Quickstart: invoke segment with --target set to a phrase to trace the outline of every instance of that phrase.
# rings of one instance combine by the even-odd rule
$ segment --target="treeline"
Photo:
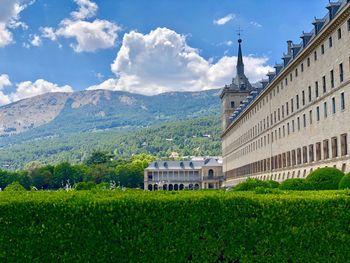
[[[35,188],[39,190],[46,190],[50,189],[55,190],[61,188],[74,187],[78,186],[84,188],[84,186],[90,187],[102,183],[110,183],[120,187],[139,188],[143,188],[143,172],[150,162],[154,160],[154,157],[146,154],[142,154],[136,155],[130,158],[116,158],[112,155],[108,154],[104,152],[96,151],[83,163],[79,164],[72,164],[68,162],[63,162],[56,165],[43,165],[38,162],[33,162],[26,165],[25,169],[15,172],[0,170],[0,187],[3,191],[8,185],[19,182],[24,188],[29,189]]]
[[[99,149],[103,151],[111,152],[120,158],[128,158],[134,154],[146,153],[160,158],[169,157],[172,152],[176,152],[181,156],[216,156],[221,155],[221,143],[220,139],[221,129],[219,115],[196,118],[160,124],[138,130],[122,131],[117,129],[98,132],[88,132],[67,136],[48,138],[9,145],[3,145],[0,149],[0,168],[8,170],[12,170],[23,169],[25,164],[33,160],[37,160],[45,164],[54,164],[63,162],[68,159],[71,163],[78,163],[83,162],[91,153],[93,149]]]

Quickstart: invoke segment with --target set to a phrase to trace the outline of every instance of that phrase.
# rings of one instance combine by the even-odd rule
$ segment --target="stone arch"
[[[148,190],[151,191],[153,190],[153,188],[152,184],[149,184],[148,186]]]
[[[154,184],[153,189],[154,187],[154,191],[158,190],[158,184]]]
[[[174,185],[174,190],[177,191],[179,190],[179,185],[177,184]]]
[[[180,184],[179,189],[179,190],[183,190],[184,188],[184,184]]]
[[[193,184],[189,184],[188,188],[189,186],[189,190],[193,190]]]
[[[163,189],[164,191],[168,190],[167,187],[168,187],[167,184],[165,184],[163,185]]]
[[[200,188],[199,184],[195,184],[194,187],[195,190],[199,190]]]
[[[171,191],[173,190],[173,185],[171,184],[169,184],[168,190]]]

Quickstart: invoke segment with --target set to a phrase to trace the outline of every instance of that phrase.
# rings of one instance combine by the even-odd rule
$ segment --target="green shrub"
[[[282,182],[279,187],[282,190],[300,190],[298,191],[305,190],[309,190],[310,188],[309,182],[304,179],[296,178],[292,179],[288,179]]]
[[[339,183],[339,189],[350,189],[350,173],[349,173],[344,176],[342,178]]]
[[[96,184],[93,182],[80,182],[75,185],[75,190],[90,190],[96,188]]]
[[[256,194],[252,192],[198,191],[171,192],[145,192],[129,190],[125,192],[119,191],[100,191],[93,193],[88,191],[26,192],[20,195],[4,192],[0,193],[0,262],[185,262],[345,262],[349,262],[350,254],[349,214],[350,196],[343,191],[301,192],[281,192],[277,194]]]
[[[14,182],[10,184],[4,189],[4,191],[13,192],[22,192],[26,191],[24,187],[18,182]]]
[[[338,189],[340,181],[344,175],[344,173],[338,169],[329,167],[324,167],[326,168],[321,168],[317,169],[309,175],[306,179],[310,186],[310,189],[315,190],[333,190]]]
[[[268,180],[269,181],[266,181],[269,189],[270,188],[278,188],[280,184],[279,183],[279,182],[272,180]]]
[[[271,188],[278,188],[279,184],[278,182],[272,180],[264,181],[258,179],[248,178],[247,180],[235,186],[234,189],[236,191],[251,191],[257,188],[266,188],[264,189]]]

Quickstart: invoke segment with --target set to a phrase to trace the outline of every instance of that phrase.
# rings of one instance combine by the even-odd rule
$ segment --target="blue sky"
[[[243,29],[243,49],[248,77],[253,81],[259,80],[281,57],[286,48],[286,40],[290,39],[298,42],[302,30],[311,31],[313,17],[325,16],[327,0],[259,0],[110,0],[0,0],[0,105],[28,97],[51,91],[67,91],[102,88],[116,90],[121,90],[151,95],[169,91],[195,91],[212,88],[217,88],[229,82],[235,73],[235,62],[237,50],[237,38],[236,31],[239,26]]]

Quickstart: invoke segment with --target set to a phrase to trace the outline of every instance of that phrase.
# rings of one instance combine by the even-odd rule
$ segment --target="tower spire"
[[[238,36],[238,42],[239,46],[238,51],[238,57],[236,69],[237,69],[237,76],[243,76],[244,74],[244,66],[242,53],[241,42],[242,44],[241,34],[242,30],[240,28],[237,30]]]

